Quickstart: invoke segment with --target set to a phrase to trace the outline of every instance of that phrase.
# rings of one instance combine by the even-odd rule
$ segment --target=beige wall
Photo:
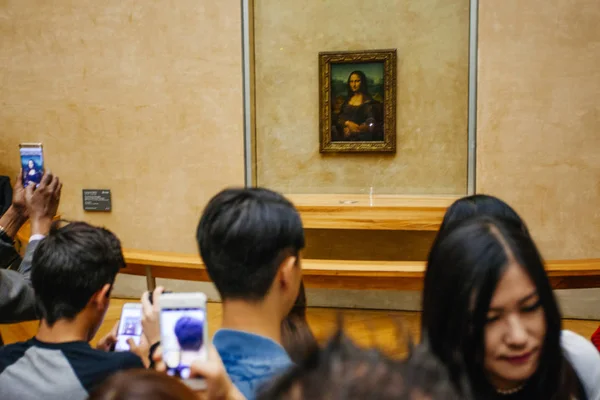
[[[3,83],[0,113],[0,172],[15,175],[18,162],[17,144],[21,141],[44,141],[47,164],[66,181],[61,213],[70,218],[83,218],[109,226],[121,236],[128,247],[194,252],[193,229],[206,198],[225,185],[242,183],[243,175],[240,20],[239,2],[157,1],[143,3],[113,0],[105,2],[62,0],[50,3],[26,0],[3,3],[0,7],[0,73]],[[600,80],[596,74],[600,59],[600,31],[595,23],[600,13],[594,0],[531,2],[526,5],[514,0],[480,3],[477,191],[496,194],[508,200],[526,217],[547,258],[598,257],[600,229],[600,160],[599,156]],[[303,75],[316,76],[316,55],[319,50],[360,49],[363,43],[349,35],[339,35],[337,26],[318,23],[325,3],[317,2],[300,12],[294,3],[265,2],[257,2],[256,18],[270,22],[257,25],[257,78],[259,121],[268,117],[267,96],[275,81],[285,93],[287,83],[307,82],[306,104],[317,99],[317,84]],[[447,82],[427,61],[436,48],[435,38],[454,32],[465,40],[466,6],[453,0],[410,9],[400,3],[386,14],[398,20],[410,15],[406,34],[380,35],[378,29],[361,29],[376,47],[399,47],[399,100],[426,84]],[[373,163],[369,157],[357,160],[352,156],[327,158],[328,168],[317,153],[317,132],[301,128],[303,146],[294,135],[285,136],[285,146],[275,140],[271,155],[276,166],[268,169],[262,156],[262,183],[286,175],[292,170],[300,179],[278,189],[302,188],[309,184],[317,186],[329,179],[341,184],[353,168],[338,163]],[[389,165],[385,175],[401,187],[410,168],[432,165],[424,160],[413,160],[405,146],[410,135],[420,144],[431,144],[431,136],[398,130],[407,140],[400,140],[394,166],[404,165],[402,174]],[[85,214],[81,209],[81,188],[112,188],[115,208],[111,214]],[[356,15],[374,18],[372,6],[340,7],[343,22]],[[425,19],[426,11],[447,19],[446,28]],[[272,63],[279,71],[269,74],[265,57],[275,50]],[[305,171],[293,163],[294,154],[308,159]],[[414,184],[424,190],[431,181],[413,173],[408,179],[426,179]],[[288,23],[292,33],[267,37]],[[317,125],[317,108],[309,104],[311,125]],[[459,54],[459,45],[442,51],[444,57]],[[311,21],[319,30],[300,30],[302,22]],[[273,127],[289,133],[283,123]],[[418,46],[424,46],[430,53],[419,53]],[[289,70],[276,67],[287,61]],[[459,86],[465,82],[457,71]]]
[[[255,2],[256,130],[257,134],[258,184],[289,193],[349,193],[368,192],[371,185],[377,193],[431,193],[466,194],[467,160],[468,26],[469,0],[426,0],[412,1],[370,0],[301,1],[293,0],[261,0]],[[397,151],[396,155],[358,154],[336,154],[320,155],[319,150],[319,118],[318,53],[325,51],[381,49],[396,48],[398,52],[397,84]]]
[[[14,0],[0,4],[0,76],[2,80],[0,116],[0,173],[16,174],[19,163],[17,146],[20,141],[40,141],[44,143],[47,166],[65,181],[60,212],[68,218],[83,219],[108,226],[119,235],[125,246],[145,249],[195,252],[194,231],[202,208],[209,197],[225,185],[243,185],[243,143],[240,3],[236,0],[209,1],[59,0],[52,1]],[[82,212],[81,188],[108,188],[112,190],[114,210],[109,214],[91,214]]]
[[[132,0],[79,1],[57,0],[50,2],[15,0],[0,4],[0,75],[3,85],[0,95],[0,173],[15,174],[19,162],[17,146],[20,141],[43,141],[48,165],[66,181],[61,212],[71,218],[83,218],[115,229],[126,246],[194,253],[193,230],[206,199],[223,186],[243,183],[240,2],[191,0],[136,2]],[[599,11],[596,0],[566,0],[542,1],[495,0],[480,3],[478,146],[478,191],[500,195],[523,213],[547,258],[599,257],[600,195],[599,127],[600,83],[596,66],[600,65]],[[434,57],[449,57],[465,47],[437,47],[440,39],[460,30],[460,40],[466,40],[466,3],[426,1],[413,10],[401,2],[385,14],[394,24],[382,20],[369,29],[359,29],[374,47],[399,47],[399,100],[409,97],[411,106],[398,113],[399,120],[412,122],[408,128],[399,124],[398,155],[380,162],[386,173],[375,177],[376,187],[389,175],[401,191],[459,193],[465,189],[466,120],[459,107],[435,109],[436,97],[419,100],[422,88],[442,93],[466,86],[463,59],[447,64],[433,63]],[[256,95],[264,113],[270,113],[266,97],[287,89],[286,85],[307,82],[299,99],[283,97],[282,122],[268,120],[272,114],[264,114],[262,129],[270,129],[274,144],[268,155],[278,161],[268,171],[263,158],[261,182],[286,191],[310,187],[313,181],[282,181],[292,173],[309,175],[320,187],[347,184],[359,174],[349,163],[375,164],[373,157],[349,156],[328,158],[331,168],[324,165],[318,153],[317,111],[316,52],[323,50],[367,48],[334,25],[319,23],[320,1],[300,12],[296,3],[260,0],[258,6],[268,3],[279,14],[280,23],[258,27],[276,70],[258,69],[257,84],[274,91]],[[309,231],[307,253],[315,257],[337,258],[351,250],[354,258],[423,259],[431,236],[376,232],[367,239],[359,232]],[[411,309],[418,306],[418,293],[316,291],[310,291],[311,304]],[[81,188],[112,188],[115,208],[111,214],[84,214],[81,209]],[[597,316],[597,292],[579,291],[567,309],[570,315]],[[339,7],[340,19],[360,24],[371,6]],[[284,23],[298,28],[296,21],[312,21],[309,29],[288,35],[266,35]],[[144,289],[144,281],[121,278],[121,294],[137,295]],[[440,167],[446,162],[453,172],[433,176],[413,169]],[[444,144],[435,140],[439,132],[461,132],[456,141]],[[197,290],[198,283],[181,284],[159,280],[175,290]],[[300,137],[284,122],[293,117],[302,127]],[[447,127],[426,119],[435,116],[451,121]],[[425,12],[445,16],[446,23],[428,19]],[[434,153],[432,159],[415,156],[428,147]],[[334,247],[319,246],[329,237],[339,240]],[[394,36],[378,35],[385,23]],[[299,165],[296,154],[307,161]],[[584,311],[577,305],[589,301]],[[297,109],[285,101],[299,103]],[[444,71],[455,74],[450,80]]]
[[[600,28],[600,8],[597,0],[497,0],[480,2],[479,41],[477,192],[491,193],[506,199],[523,215],[547,259],[600,257]]]

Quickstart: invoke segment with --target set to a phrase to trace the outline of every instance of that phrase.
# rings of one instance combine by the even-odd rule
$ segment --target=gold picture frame
[[[396,70],[397,58],[395,49],[346,52],[319,52],[319,65],[320,153],[351,152],[396,152]]]

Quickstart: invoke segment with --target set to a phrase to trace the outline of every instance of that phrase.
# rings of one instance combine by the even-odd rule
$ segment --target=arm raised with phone
[[[22,187],[22,170],[14,184],[12,204],[8,211],[0,217],[0,229],[2,237],[0,245],[0,265],[4,268],[10,264],[18,265],[18,271],[0,269],[0,322],[15,322],[36,319],[35,304],[35,297],[30,280],[33,253],[39,242],[48,232],[59,205],[62,185],[58,177],[54,176],[49,172],[42,177],[43,186],[37,188],[33,185],[27,188]],[[13,239],[20,228],[29,216],[31,221],[33,234],[27,247],[24,258],[21,262],[13,246]]]

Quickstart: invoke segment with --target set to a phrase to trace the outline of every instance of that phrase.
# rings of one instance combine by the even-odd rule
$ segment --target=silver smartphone
[[[21,165],[23,173],[22,180],[23,178],[23,186],[26,187],[31,184],[39,185],[44,171],[44,166],[43,147],[41,143],[23,143],[19,145],[20,153]]]
[[[203,379],[195,378],[190,378],[190,366],[196,360],[207,360],[208,333],[206,307],[206,295],[197,291],[196,293],[170,293],[162,294],[158,300],[160,311],[160,324],[162,355],[166,366],[168,375],[180,378],[189,386],[195,389],[206,389],[206,383]]]

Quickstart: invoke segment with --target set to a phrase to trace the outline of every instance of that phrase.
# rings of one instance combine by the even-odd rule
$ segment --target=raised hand
[[[117,335],[119,323],[118,320],[109,333],[100,339],[96,345],[96,349],[108,352],[111,351],[112,347],[116,344],[117,340]]]
[[[43,176],[37,189],[34,185],[28,185],[25,191],[25,200],[27,209],[31,222],[31,234],[41,234],[45,235],[49,232],[53,217],[56,215],[61,196],[62,184],[59,178],[52,175],[51,171],[47,171]]]
[[[150,304],[149,296],[149,292],[144,292],[141,298],[142,308],[142,321],[141,321],[143,332],[147,339],[149,344],[152,345],[160,341],[160,331],[159,318],[160,310],[158,304],[159,299],[164,289],[163,287],[159,286],[153,291],[153,302]]]
[[[23,185],[23,170],[21,169],[15,181],[13,189],[12,207],[20,214],[25,217],[28,217],[28,214],[26,205],[25,194],[25,189]]]

